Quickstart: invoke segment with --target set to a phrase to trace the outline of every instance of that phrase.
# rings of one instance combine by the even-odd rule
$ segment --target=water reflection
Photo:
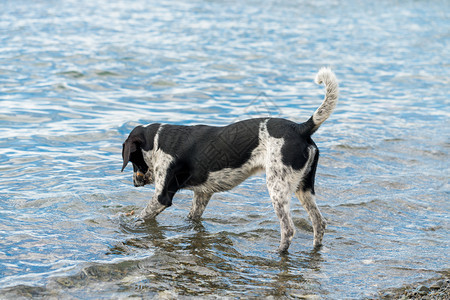
[[[252,249],[247,249],[244,254],[238,251],[234,241],[235,233],[225,231],[209,232],[201,222],[188,220],[181,226],[165,226],[156,220],[149,221],[136,227],[130,218],[122,220],[120,226],[122,230],[140,236],[127,239],[111,247],[107,254],[112,255],[128,255],[145,250],[149,256],[131,263],[135,272],[134,276],[144,276],[148,280],[139,283],[140,288],[163,290],[158,284],[153,284],[150,279],[172,276],[176,282],[177,293],[188,295],[194,295],[208,294],[212,287],[217,294],[225,295],[232,285],[234,290],[240,287],[248,290],[249,295],[256,296],[282,296],[289,295],[294,288],[297,294],[302,290],[306,292],[313,287],[316,291],[320,285],[317,281],[303,277],[306,269],[319,274],[323,258],[319,250],[306,251],[293,254],[286,253],[281,255],[274,251],[262,254],[258,249],[260,245],[254,244]],[[196,283],[195,290],[191,283]],[[264,230],[259,233],[264,234]]]

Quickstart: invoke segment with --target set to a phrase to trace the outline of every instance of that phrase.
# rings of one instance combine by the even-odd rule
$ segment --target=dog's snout
[[[138,171],[134,173],[133,180],[134,186],[138,187],[141,186],[145,185],[145,178],[143,173],[139,171]]]
[[[144,181],[144,174],[141,172],[137,171],[136,174],[136,179],[140,181]]]
[[[134,186],[138,187],[141,186],[152,183],[152,180],[151,175],[149,172],[145,173],[140,172],[142,171],[138,171],[134,173],[133,180]]]

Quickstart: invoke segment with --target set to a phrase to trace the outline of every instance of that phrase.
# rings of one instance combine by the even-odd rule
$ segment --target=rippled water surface
[[[330,299],[371,297],[383,289],[427,279],[449,269],[449,176],[450,22],[448,1],[277,1],[69,1],[5,1],[0,2],[0,298],[43,296],[93,298],[210,296],[247,297],[275,296],[293,298],[312,295]],[[174,205],[149,224],[136,228],[125,214],[142,209],[152,194],[154,187],[133,188],[130,167],[121,173],[121,145],[134,125],[154,122],[223,125],[248,117],[279,116],[299,122],[305,121],[322,101],[323,89],[312,82],[320,66],[332,66],[341,84],[341,97],[336,111],[313,137],[321,150],[317,179],[317,201],[328,222],[323,248],[313,251],[311,224],[296,198],[291,201],[297,232],[287,256],[275,253],[279,240],[279,224],[272,209],[263,174],[251,178],[233,190],[213,196],[200,224],[186,220],[193,193],[183,190],[175,196]]]

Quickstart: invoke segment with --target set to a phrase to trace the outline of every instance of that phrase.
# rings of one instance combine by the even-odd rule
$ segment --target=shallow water
[[[378,291],[429,278],[449,268],[449,161],[450,37],[448,1],[378,1],[373,3],[316,1],[283,1],[264,3],[256,1],[125,1],[114,4],[102,1],[2,1],[0,8],[0,298],[12,298],[18,295],[93,298],[208,296],[247,297],[276,296],[296,298],[308,294],[330,299],[371,297]],[[252,177],[234,190],[214,195],[200,223],[187,221],[192,192],[182,191],[175,197],[174,205],[146,226],[135,228],[125,213],[142,209],[152,193],[153,187],[133,188],[130,168],[121,174],[121,145],[134,125],[154,122],[221,125],[249,117],[278,116],[304,122],[321,102],[324,90],[312,82],[316,71],[323,65],[333,67],[340,82],[341,97],[336,111],[313,137],[321,150],[317,180],[317,201],[328,222],[323,248],[313,251],[310,222],[295,197],[291,203],[297,231],[288,255],[278,255],[279,227],[268,196],[263,175]]]

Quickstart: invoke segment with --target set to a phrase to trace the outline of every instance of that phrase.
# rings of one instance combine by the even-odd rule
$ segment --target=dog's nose
[[[145,176],[142,172],[138,171],[137,171],[134,176],[133,180],[136,187],[145,185],[145,179],[144,181]]]
[[[141,182],[134,181],[134,186],[136,187],[140,187],[145,185],[143,184],[145,183]]]

